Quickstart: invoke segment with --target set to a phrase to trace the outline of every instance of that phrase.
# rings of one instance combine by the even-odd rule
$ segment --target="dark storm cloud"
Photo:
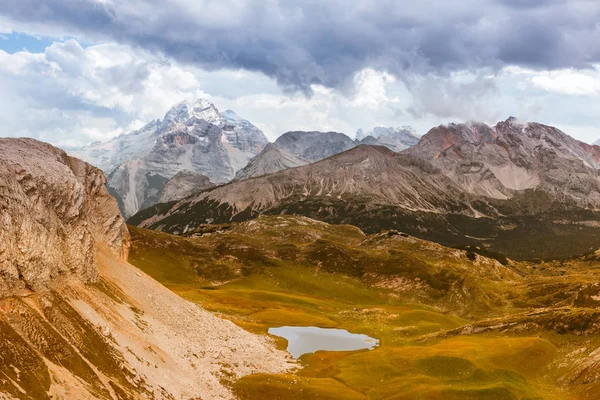
[[[276,79],[284,88],[310,93],[310,84],[317,83],[344,90],[357,70],[370,67],[386,70],[401,78],[407,74],[433,74],[442,76],[455,70],[485,68],[496,69],[509,64],[542,69],[552,69],[568,67],[582,68],[600,60],[600,3],[587,0],[466,0],[459,2],[443,0],[404,1],[318,0],[207,0],[198,2],[145,0],[117,1],[79,0],[3,0],[0,4],[0,13],[22,24],[51,25],[73,35],[84,35],[93,40],[113,40],[160,52],[181,61],[195,64],[205,69],[238,68],[261,72]]]

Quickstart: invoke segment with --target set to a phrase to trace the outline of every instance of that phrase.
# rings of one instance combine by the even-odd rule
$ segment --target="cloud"
[[[494,76],[475,74],[465,71],[453,74],[447,78],[442,78],[435,76],[418,77],[409,83],[410,90],[414,97],[413,104],[406,110],[415,118],[421,119],[428,114],[444,119],[458,119],[464,121],[493,121],[502,117],[501,112],[490,103],[494,96],[499,95]]]
[[[61,42],[56,42],[46,48],[45,53],[32,53],[25,51],[9,54],[0,49],[0,91],[5,94],[0,97],[0,125],[4,129],[3,135],[18,136],[29,136],[66,146],[80,145],[95,140],[106,140],[118,134],[128,131],[135,120],[148,121],[161,116],[172,105],[184,99],[190,100],[207,95],[199,89],[199,84],[194,74],[155,56],[124,46],[113,44],[96,45],[84,48],[74,39]]]
[[[539,69],[583,68],[600,60],[600,28],[596,22],[600,14],[600,3],[588,0],[466,0],[459,2],[431,0],[421,2],[384,0],[377,1],[351,0],[309,1],[287,0],[206,0],[191,2],[184,0],[134,0],[125,2],[114,0],[46,0],[41,4],[36,0],[5,0],[0,3],[0,12],[22,28],[30,25],[71,35],[81,35],[93,41],[114,41],[161,53],[168,57],[209,70],[225,68],[260,72],[274,79],[287,90],[299,90],[310,95],[312,84],[348,91],[356,73],[368,68],[387,72],[399,78],[408,73],[421,73],[443,76],[456,71],[485,68],[499,70],[508,64]]]

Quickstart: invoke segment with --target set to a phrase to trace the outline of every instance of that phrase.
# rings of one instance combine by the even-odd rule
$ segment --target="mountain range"
[[[415,143],[417,139],[409,128],[376,128],[360,141],[354,141],[342,133],[330,132],[286,132],[270,145],[262,131],[230,110],[221,112],[208,100],[200,99],[194,103],[181,102],[169,110],[162,119],[153,121],[136,131],[118,136],[107,143],[95,142],[88,146],[69,150],[72,155],[79,157],[102,169],[108,177],[109,192],[114,195],[124,216],[128,217],[140,210],[161,202],[175,200],[214,185],[275,172],[288,168],[303,165],[329,157],[362,143],[384,145],[397,152]]]
[[[261,214],[286,213],[299,214],[329,222],[353,224],[368,232],[392,228],[448,245],[484,245],[496,251],[508,251],[512,257],[556,257],[589,251],[599,233],[596,214],[600,208],[600,147],[579,142],[556,128],[538,123],[522,123],[512,117],[493,126],[475,122],[437,126],[419,139],[410,127],[388,128],[376,127],[369,131],[358,130],[355,140],[340,132],[286,132],[270,144],[260,130],[231,111],[219,112],[212,103],[201,99],[194,104],[182,103],[172,108],[162,120],[155,121],[140,130],[79,151],[108,171],[108,191],[115,196],[123,213],[132,223],[176,233],[192,232],[202,224],[251,219]],[[551,249],[539,242],[580,230],[584,239],[561,241],[562,245]]]
[[[179,202],[164,204],[142,211],[129,220],[134,224],[180,234],[192,232],[202,224],[246,220],[261,214],[299,214],[333,223],[350,223],[370,232],[393,228],[430,240],[453,246],[476,245],[503,252],[515,258],[562,257],[591,251],[599,237],[600,181],[598,175],[599,147],[580,142],[553,127],[535,123],[524,124],[511,117],[492,127],[477,123],[442,125],[431,130],[414,146],[400,153],[378,146],[361,145],[315,163],[275,172],[284,162],[269,170],[265,169],[247,182],[235,182],[191,196]],[[261,159],[260,154],[249,166]]]
[[[358,141],[362,144],[379,145],[383,145],[394,151],[399,152],[413,146],[418,143],[419,137],[411,126],[404,126],[400,127],[377,127],[365,133],[361,128],[355,133],[356,141]]]
[[[570,203],[574,202],[584,208],[596,209],[600,207],[600,181],[598,172],[600,168],[600,147],[590,145],[576,140],[556,128],[537,123],[520,123],[514,118],[510,118],[491,127],[484,124],[453,124],[432,129],[413,147],[405,152],[430,162],[458,184],[467,192],[499,199],[507,199],[528,190],[542,191],[561,201]]]

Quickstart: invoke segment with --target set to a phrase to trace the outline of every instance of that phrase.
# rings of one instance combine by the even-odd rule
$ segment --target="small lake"
[[[364,349],[372,349],[379,345],[378,340],[362,334],[354,334],[342,329],[330,329],[314,327],[299,327],[286,326],[275,328],[269,328],[268,333],[277,336],[284,338],[288,341],[288,345],[287,350],[294,358],[298,358],[302,355],[322,350],[327,351],[350,351]]]

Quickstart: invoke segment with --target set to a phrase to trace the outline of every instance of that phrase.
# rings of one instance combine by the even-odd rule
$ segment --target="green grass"
[[[448,248],[392,233],[366,236],[352,226],[333,226],[293,217],[262,217],[254,221],[214,228],[202,237],[180,237],[131,227],[133,245],[130,261],[177,293],[253,332],[266,333],[269,327],[286,325],[334,327],[369,335],[380,340],[380,346],[372,351],[342,352],[320,352],[301,356],[302,367],[295,374],[246,376],[233,384],[234,392],[242,399],[564,399],[571,398],[594,399],[594,380],[572,387],[558,385],[557,380],[573,366],[565,362],[568,352],[600,342],[579,332],[559,332],[559,324],[593,320],[596,314],[577,306],[577,302],[587,307],[597,293],[588,286],[599,278],[593,264],[576,260],[559,266],[549,263],[534,264],[509,262],[503,265],[492,259],[469,255],[466,251]],[[446,333],[472,324],[486,326],[482,333],[451,335]],[[525,314],[538,307],[557,306],[567,307],[533,319]],[[522,329],[516,331],[500,328],[502,322],[513,322]],[[276,339],[277,346],[285,348],[285,339]],[[546,274],[537,273],[544,267]]]

